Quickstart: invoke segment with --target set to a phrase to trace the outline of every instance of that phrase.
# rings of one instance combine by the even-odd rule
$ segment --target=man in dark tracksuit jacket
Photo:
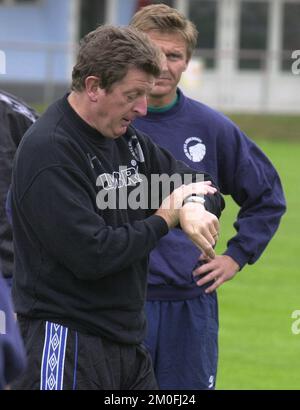
[[[12,230],[10,224],[7,219],[5,209],[6,198],[11,182],[12,165],[14,156],[22,137],[26,131],[33,123],[37,117],[37,113],[18,98],[1,90],[0,91],[0,179],[0,257],[2,261],[2,272],[9,285],[11,281],[13,268],[13,251]]]
[[[158,194],[164,185],[155,186],[151,176],[196,175],[194,171],[151,142],[147,137],[130,126],[131,120],[147,112],[147,95],[160,71],[161,55],[158,49],[142,34],[133,29],[102,26],[84,38],[73,73],[72,91],[49,108],[24,136],[17,153],[13,171],[12,202],[15,254],[15,265],[13,295],[28,358],[28,367],[23,377],[13,385],[15,389],[151,389],[157,388],[149,353],[142,345],[146,327],[144,308],[148,259],[149,253],[172,226],[179,225],[193,241],[209,255],[214,258],[213,248],[219,231],[218,218],[224,205],[223,199],[216,189],[206,182],[181,185],[163,198]],[[152,196],[159,198],[157,206],[152,207]],[[140,205],[141,197],[145,197],[149,197]]]

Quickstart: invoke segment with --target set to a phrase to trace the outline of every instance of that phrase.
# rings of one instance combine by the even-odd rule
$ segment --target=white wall
[[[269,16],[267,60],[266,69],[259,71],[238,71],[237,66],[237,47],[239,32],[239,0],[219,0],[219,4],[217,28],[217,62],[215,70],[207,70],[202,66],[200,58],[194,58],[191,63],[180,84],[181,88],[190,96],[223,111],[239,111],[300,113],[300,74],[292,74],[292,67],[293,60],[291,58],[291,70],[286,72],[281,71],[280,66],[282,6],[283,0],[270,0]]]

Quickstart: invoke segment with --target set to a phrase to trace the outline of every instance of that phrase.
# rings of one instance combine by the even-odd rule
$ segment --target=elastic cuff
[[[242,250],[239,248],[235,248],[237,247],[233,248],[228,248],[223,254],[231,257],[239,266],[241,271],[246,264],[247,264],[249,260],[249,256]]]
[[[165,235],[169,232],[169,228],[167,222],[161,216],[157,215],[152,215],[145,220],[145,221],[150,224],[154,231],[158,239],[159,239]]]

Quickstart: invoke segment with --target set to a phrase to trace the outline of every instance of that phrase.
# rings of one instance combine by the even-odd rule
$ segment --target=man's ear
[[[100,80],[99,77],[93,76],[88,76],[85,80],[85,86],[86,92],[92,102],[97,102],[99,94],[99,92],[101,92],[100,84]]]

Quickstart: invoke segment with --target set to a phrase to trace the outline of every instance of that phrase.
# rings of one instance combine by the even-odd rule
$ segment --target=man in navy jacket
[[[204,170],[210,173],[224,195],[230,195],[241,208],[234,224],[237,234],[229,240],[224,254],[211,259],[201,255],[198,250],[179,229],[173,229],[159,243],[150,258],[150,274],[148,278],[147,311],[149,327],[146,343],[152,354],[156,376],[161,389],[214,389],[216,379],[218,352],[218,313],[216,289],[226,281],[230,279],[247,264],[253,264],[260,256],[277,229],[282,215],[285,210],[285,201],[279,177],[272,164],[264,154],[239,128],[223,115],[201,103],[186,97],[177,86],[183,72],[187,67],[197,41],[197,31],[193,23],[176,10],[165,5],[150,5],[137,12],[130,24],[148,34],[152,41],[164,52],[167,62],[165,69],[148,97],[148,112],[145,117],[136,119],[135,126],[150,136],[154,142],[167,149],[176,157],[200,172]]]

